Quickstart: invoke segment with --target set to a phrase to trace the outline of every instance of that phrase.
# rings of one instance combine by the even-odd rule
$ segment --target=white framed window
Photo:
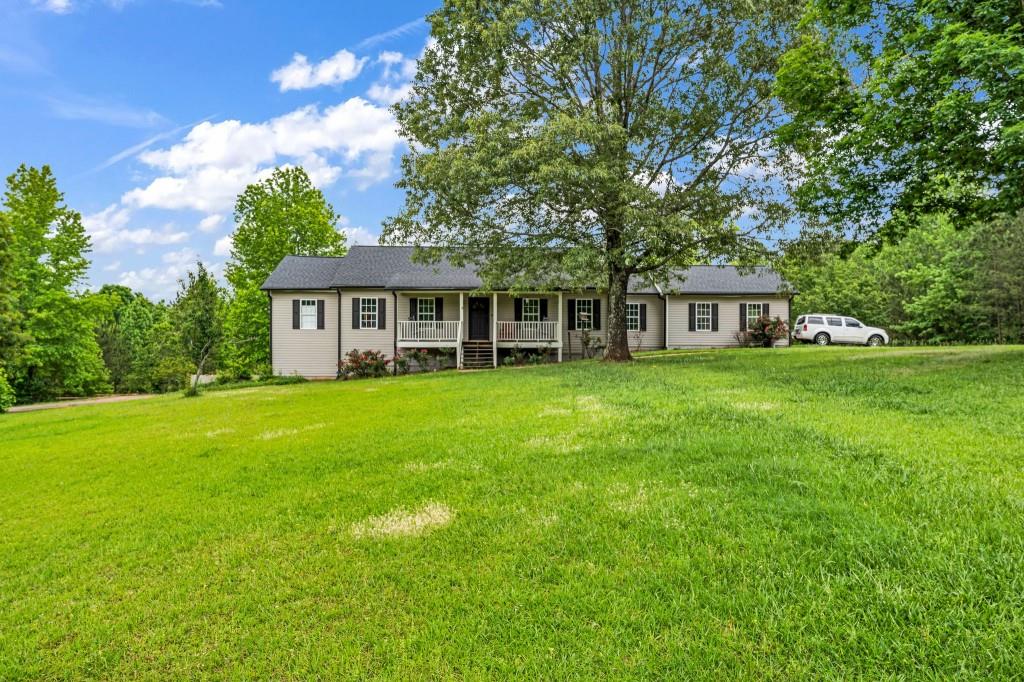
[[[436,316],[435,302],[435,298],[417,298],[417,320],[433,322]]]
[[[527,322],[540,322],[540,298],[524,298],[522,301],[522,321]]]
[[[697,331],[712,331],[712,303],[696,303],[695,310],[696,310],[695,319],[695,327]]]
[[[593,330],[593,299],[577,299],[576,304],[576,330]]]
[[[360,329],[378,329],[378,321],[377,298],[360,298]]]
[[[626,312],[626,321],[627,331],[640,331],[640,303],[627,303]]]
[[[746,307],[746,323],[747,329],[751,329],[762,314],[763,307],[761,303],[748,303]]]
[[[300,299],[300,329],[305,330],[315,330],[318,328],[317,321],[317,301],[313,299]]]

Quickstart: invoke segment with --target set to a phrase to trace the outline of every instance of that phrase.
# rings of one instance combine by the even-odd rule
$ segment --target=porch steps
[[[465,341],[463,344],[463,366],[468,369],[478,369],[493,368],[493,349],[490,341]]]

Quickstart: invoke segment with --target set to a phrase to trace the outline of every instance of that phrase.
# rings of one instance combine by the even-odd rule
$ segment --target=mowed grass
[[[679,353],[618,366],[589,362],[516,370],[270,387],[0,417],[0,678],[358,678],[607,677],[720,678],[1019,678],[1024,670],[1024,348],[803,349]]]

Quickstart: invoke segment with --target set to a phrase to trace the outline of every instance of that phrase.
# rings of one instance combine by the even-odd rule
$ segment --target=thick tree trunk
[[[627,299],[627,292],[629,273],[614,268],[609,272],[608,291],[607,338],[604,359],[608,361],[628,361],[632,359],[629,347],[626,321]]]

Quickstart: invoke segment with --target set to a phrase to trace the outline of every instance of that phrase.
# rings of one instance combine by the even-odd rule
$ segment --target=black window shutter
[[[443,297],[435,297],[435,321],[441,321],[444,319],[443,310],[443,304],[444,300]]]
[[[567,300],[567,325],[568,323],[567,329],[572,331],[576,329],[576,300],[571,298]]]
[[[688,330],[692,332],[696,331],[696,303],[692,302],[688,306]]]
[[[300,299],[292,299],[292,329],[300,329]]]
[[[325,300],[321,299],[317,299],[317,329],[321,330],[325,329]]]
[[[740,331],[747,331],[747,303],[739,303],[739,314],[740,318],[739,322],[740,326]]]
[[[409,299],[409,321],[416,321],[418,318],[418,298],[413,297]]]
[[[514,301],[514,321],[521,322],[522,320],[523,300],[517,297]]]
[[[719,329],[718,318],[718,304],[714,302],[711,306],[711,320],[712,332],[717,332]]]
[[[386,316],[387,318],[386,310],[387,298],[377,298],[377,327],[380,331],[386,329]]]
[[[595,330],[601,330],[601,303],[600,299],[593,299],[592,307],[593,311],[593,323],[592,328]]]
[[[352,329],[360,329],[360,318],[361,298],[355,297],[352,300]]]
[[[762,303],[762,315],[767,316],[769,315],[769,305],[768,303],[764,303],[763,305]]]
[[[647,331],[647,304],[643,303],[639,305],[639,319],[640,331]]]
[[[540,298],[540,319],[545,322],[548,318],[548,298]]]

